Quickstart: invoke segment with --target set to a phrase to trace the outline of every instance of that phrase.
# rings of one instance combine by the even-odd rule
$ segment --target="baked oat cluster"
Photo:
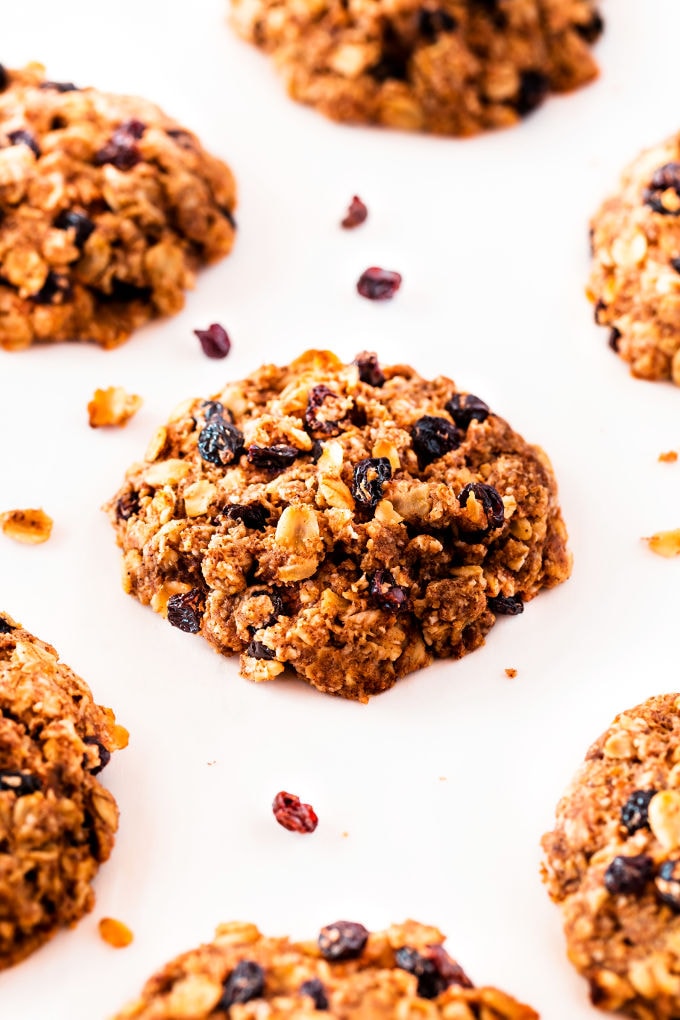
[[[228,254],[234,241],[235,184],[226,164],[204,151],[196,137],[145,99],[113,95],[45,79],[43,67],[34,63],[21,70],[0,69],[0,347],[16,351],[38,341],[84,340],[109,348],[122,343],[134,329],[156,316],[174,314],[183,307],[185,290],[193,285],[195,270]]]
[[[493,987],[475,988],[458,963],[451,959],[443,947],[444,936],[435,928],[410,921],[370,934],[362,924],[340,921],[323,928],[317,940],[301,943],[263,936],[253,924],[234,922],[218,926],[214,941],[176,958],[148,981],[139,998],[115,1016],[114,1020],[277,1020],[313,1020],[320,1015],[352,1020],[515,1020],[538,1020],[534,1010]]]
[[[609,345],[628,363],[633,376],[649,380],[669,380],[680,386],[680,133],[665,142],[642,153],[624,171],[618,190],[603,203],[591,222],[592,267],[588,295],[594,303],[596,323],[609,327]]]
[[[556,829],[542,838],[545,855],[544,875],[551,897],[562,905],[569,959],[588,980],[593,1004],[644,1020],[675,1020],[680,1014],[680,694],[657,696],[616,717],[611,727],[590,747],[584,762],[557,808]]]
[[[240,34],[272,55],[285,80],[292,97],[315,107],[335,120],[454,135],[471,135],[486,129],[511,126],[540,105],[550,92],[568,91],[593,79],[598,71],[589,47],[599,37],[603,24],[593,0],[316,0],[304,4],[293,0],[232,0],[232,21]]]
[[[91,884],[100,864],[110,856],[119,815],[114,799],[96,778],[116,749],[126,745],[127,733],[116,724],[112,711],[96,704],[87,685],[59,660],[55,649],[29,634],[6,614],[0,614],[0,969],[17,963],[46,941],[62,926],[71,926],[93,907],[94,897]]]
[[[192,399],[180,406],[154,437],[143,461],[130,467],[123,486],[106,507],[124,553],[124,588],[184,631],[203,634],[221,653],[241,652],[242,675],[261,682],[279,675],[287,665],[319,690],[363,701],[438,657],[460,657],[480,645],[499,614],[516,615],[541,588],[554,586],[569,575],[570,563],[553,474],[546,454],[522,439],[477,396],[460,392],[445,376],[428,382],[406,365],[381,368],[374,354],[364,353],[348,366],[328,352],[310,351],[288,366],[267,365],[241,382],[228,384],[210,400]]]

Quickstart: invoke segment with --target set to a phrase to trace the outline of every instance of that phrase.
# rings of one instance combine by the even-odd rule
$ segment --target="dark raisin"
[[[381,58],[377,63],[368,69],[368,73],[378,82],[383,82],[388,80],[407,81],[409,76],[409,65],[411,54],[411,49],[404,42],[402,38],[392,25],[386,18],[383,23],[381,46]]]
[[[0,63],[0,92],[4,91],[7,87],[9,80],[8,74],[4,66]]]
[[[238,963],[225,983],[223,993],[215,1008],[220,1009],[229,1009],[232,1005],[246,1003],[254,999],[262,997],[265,985],[265,976],[263,968],[254,961],[243,960]]]
[[[231,423],[233,419],[231,414],[219,401],[207,400],[200,405],[206,421],[214,417],[218,417],[223,418]]]
[[[95,746],[97,747],[99,755],[99,763],[89,769],[90,774],[96,775],[104,769],[111,759],[111,752],[99,741],[94,737],[85,737],[83,739],[84,743]]]
[[[302,833],[311,833],[317,828],[318,818],[311,805],[302,803],[296,795],[281,791],[275,796],[272,806],[273,813],[278,823],[287,830]]]
[[[500,595],[493,597],[489,597],[487,601],[488,607],[494,615],[506,615],[513,616],[521,614],[524,610],[523,598],[517,594],[510,596]]]
[[[469,483],[463,489],[458,497],[460,505],[464,510],[471,493],[481,503],[487,517],[487,529],[493,529],[501,527],[505,521],[503,500],[497,490],[492,486],[482,483]]]
[[[366,458],[355,465],[353,474],[352,493],[358,507],[365,510],[374,509],[383,496],[383,486],[392,476],[391,464],[388,458]]]
[[[602,322],[603,314],[607,310],[608,306],[602,299],[598,299],[595,304],[593,309],[594,319],[596,324],[600,325],[605,324]]]
[[[445,409],[452,417],[456,426],[465,433],[472,421],[484,422],[489,416],[490,408],[483,400],[472,394],[465,394],[455,393],[445,405]]]
[[[269,519],[269,513],[263,505],[256,503],[249,504],[233,504],[225,508],[224,514],[228,519],[237,520],[243,523],[245,527],[251,530],[261,531],[265,529]]]
[[[596,10],[588,22],[583,24],[575,25],[575,29],[579,36],[584,39],[587,43],[592,44],[597,41],[604,29],[604,21],[600,15]]]
[[[680,273],[680,257],[676,257],[669,260],[672,267],[676,272]]]
[[[673,202],[670,208],[663,201],[664,192],[671,190],[675,192],[676,197],[680,197],[680,162],[670,162],[656,169],[652,177],[650,184],[643,192],[643,200],[652,210],[663,215],[677,216],[680,212],[680,203]]]
[[[139,494],[134,491],[128,491],[121,496],[117,502],[116,507],[116,515],[119,520],[127,520],[138,513],[140,508],[139,499]]]
[[[435,999],[452,984],[470,988],[472,984],[458,964],[452,960],[440,945],[427,946],[423,952],[419,952],[409,947],[402,947],[395,951],[395,965],[418,978],[417,991],[419,996],[428,999]]]
[[[358,355],[355,359],[354,364],[358,367],[359,377],[360,381],[368,385],[379,388],[383,386],[385,381],[385,376],[380,367],[375,353],[366,351]]]
[[[243,435],[238,428],[220,418],[214,417],[209,419],[199,434],[198,441],[198,448],[202,458],[210,463],[220,466],[225,466],[231,463],[239,456],[243,446]]]
[[[426,947],[423,954],[434,962],[440,975],[447,980],[449,985],[453,984],[465,988],[474,988],[474,985],[462,968],[456,961],[452,959],[443,947],[437,943]]]
[[[543,103],[550,89],[550,82],[547,76],[541,72],[533,70],[529,70],[521,73],[519,90],[514,103],[516,109],[520,116],[526,116]]]
[[[604,885],[611,894],[640,894],[654,873],[654,861],[647,855],[642,854],[633,856],[615,856],[604,873]]]
[[[279,444],[269,447],[264,447],[252,444],[248,449],[247,460],[261,470],[273,473],[278,473],[284,470],[292,464],[300,454],[300,450],[285,444]]]
[[[621,810],[621,823],[631,835],[640,829],[649,827],[648,812],[649,803],[658,791],[651,789],[649,790],[636,790],[631,794]]]
[[[432,416],[424,416],[415,422],[411,429],[412,446],[418,457],[419,466],[421,470],[450,451],[457,449],[460,445],[461,437],[456,427],[447,420],[443,418]]]
[[[167,607],[167,619],[170,624],[187,633],[197,633],[200,629],[203,607],[203,596],[201,590],[193,587],[188,593],[172,595],[168,600]]]
[[[271,626],[276,623],[279,616],[284,615],[285,608],[282,598],[276,592],[265,589],[254,589],[248,594],[248,599],[265,596],[269,599],[272,605],[272,615],[267,621],[261,624],[261,627],[266,628]],[[250,628],[251,631],[257,628]]]
[[[141,287],[128,281],[113,278],[111,282],[111,288],[108,295],[98,294],[98,301],[105,301],[129,303],[135,301],[140,301],[148,304],[151,296],[151,288],[147,287]]]
[[[361,954],[368,940],[369,932],[362,924],[348,921],[338,921],[321,929],[318,941],[320,952],[325,959],[332,962],[358,958]]]
[[[41,151],[38,143],[33,134],[23,128],[9,133],[7,137],[13,145],[23,144],[32,150],[37,159],[41,156]]]
[[[673,908],[676,912],[680,912],[680,859],[668,859],[660,865],[655,880],[657,894],[659,899]]]
[[[406,590],[397,584],[390,571],[380,568],[369,577],[369,594],[371,598],[380,608],[392,612],[399,612],[408,608],[408,595]]]
[[[52,90],[60,93],[64,93],[81,90],[72,82],[64,82],[44,81],[40,83],[40,89],[45,90]]]
[[[57,217],[54,222],[54,226],[61,230],[74,229],[74,242],[78,248],[82,248],[95,229],[95,225],[86,215],[70,210],[64,210]]]
[[[275,651],[260,641],[252,640],[247,646],[245,650],[246,655],[255,659],[264,660],[272,660],[276,658],[276,654]]]
[[[229,223],[233,230],[237,230],[238,229],[236,220],[231,210],[227,207],[221,207],[220,211],[224,217]]]
[[[391,299],[401,286],[402,278],[398,272],[375,267],[370,267],[362,274],[357,282],[357,290],[360,295],[371,300],[381,301]]]
[[[316,1010],[328,1010],[329,1006],[329,1001],[327,996],[325,987],[319,978],[312,978],[302,983],[299,990],[300,995],[305,995],[311,998],[314,1004]]]
[[[318,440],[313,440],[311,449],[309,454],[313,463],[317,463],[323,452],[324,448],[322,442]]]
[[[324,417],[321,413],[324,404],[329,398],[337,400],[337,394],[324,384],[320,384],[310,389],[307,407],[305,411],[305,423],[308,430],[313,437],[317,434],[328,437],[338,435],[341,430],[338,420]]]
[[[220,359],[227,356],[231,347],[231,341],[225,329],[219,323],[214,323],[204,330],[193,330],[199,340],[204,354],[209,358]]]
[[[32,794],[38,791],[42,788],[42,784],[38,777],[26,772],[10,770],[0,770],[0,791],[9,791],[15,793],[16,797],[21,797]]]
[[[614,352],[619,353],[620,341],[622,335],[619,329],[613,326],[610,330],[608,338],[608,345]]]
[[[9,633],[14,629],[4,617],[0,616],[0,634],[4,634]]]
[[[186,150],[191,150],[195,149],[195,141],[191,134],[187,130],[179,128],[181,129],[166,129],[167,136],[171,138],[182,148]]]
[[[42,288],[35,294],[31,296],[33,301],[37,304],[42,305],[55,305],[62,304],[71,298],[72,292],[69,280],[67,276],[50,270],[48,273]]]
[[[419,13],[418,20],[418,29],[421,35],[428,41],[434,41],[440,34],[455,31],[459,25],[455,19],[446,11],[442,9],[432,9],[422,8]]]
[[[111,164],[121,171],[126,171],[131,169],[141,161],[142,157],[136,142],[142,137],[147,127],[140,120],[132,119],[123,123],[115,130],[107,143],[94,154],[94,162],[96,166]]]
[[[361,199],[355,195],[352,199],[345,216],[341,222],[341,226],[346,229],[351,229],[356,227],[365,221],[368,215],[368,209]]]

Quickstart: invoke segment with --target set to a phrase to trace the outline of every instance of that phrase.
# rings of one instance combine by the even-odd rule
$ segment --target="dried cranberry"
[[[9,82],[9,77],[7,72],[4,66],[0,63],[0,92],[4,91],[7,87]]]
[[[451,959],[441,946],[433,945],[421,952],[409,947],[402,947],[395,951],[395,965],[417,977],[417,995],[427,999],[435,999],[452,984],[470,988],[472,984],[457,963]]]
[[[263,505],[256,503],[249,504],[232,504],[225,508],[224,513],[226,517],[233,520],[237,520],[243,523],[245,527],[251,530],[261,531],[265,529],[269,518],[269,513]]]
[[[465,394],[455,393],[445,405],[445,409],[452,417],[456,426],[465,433],[472,421],[484,422],[488,417],[491,409],[483,400],[472,394]]]
[[[360,382],[379,388],[383,386],[385,381],[385,376],[380,367],[378,362],[377,355],[372,352],[363,352],[355,358],[354,363],[358,368]]]
[[[663,215],[677,216],[680,212],[680,203],[678,203],[679,208],[675,209],[666,207],[662,201],[664,191],[673,190],[680,198],[680,162],[670,162],[656,169],[653,175],[649,186],[643,192],[643,200],[652,210]]]
[[[327,996],[325,987],[319,978],[312,978],[302,983],[299,990],[300,995],[305,995],[311,998],[314,1004],[316,1010],[328,1010],[329,1006],[329,1001]]]
[[[278,473],[284,470],[294,462],[300,453],[300,449],[284,444],[276,444],[270,447],[264,447],[252,444],[248,449],[247,460],[261,470],[273,473]]]
[[[39,88],[43,90],[52,90],[60,93],[64,93],[81,90],[72,82],[64,82],[44,81],[40,83]]]
[[[421,35],[428,41],[434,41],[440,34],[455,31],[458,26],[457,21],[446,11],[442,9],[434,9],[422,8],[419,13],[418,22],[418,29]]]
[[[321,929],[318,941],[320,952],[327,961],[334,962],[358,958],[361,954],[368,940],[369,932],[362,924],[348,921],[337,921]]]
[[[676,858],[664,861],[659,868],[655,881],[658,898],[673,908],[676,912],[680,912],[680,859]]]
[[[119,520],[127,520],[138,513],[140,508],[139,499],[139,493],[132,491],[128,491],[121,496],[117,502],[116,507],[116,515]]]
[[[104,769],[111,759],[111,752],[99,741],[94,737],[86,737],[82,739],[85,744],[96,746],[99,754],[99,763],[89,769],[90,774],[96,775]]]
[[[142,137],[146,129],[146,125],[134,118],[120,125],[113,133],[109,141],[94,154],[94,162],[96,166],[111,164],[121,171],[126,171],[131,169],[141,161],[142,157],[138,147],[135,143]]]
[[[604,21],[600,15],[596,10],[588,22],[574,26],[576,31],[580,37],[584,39],[587,43],[592,44],[597,41],[604,29]]]
[[[670,264],[676,272],[680,273],[680,257],[675,257],[670,260]]]
[[[649,827],[648,814],[649,803],[658,791],[650,789],[648,790],[636,790],[631,794],[621,810],[621,823],[631,835],[641,829]]]
[[[74,229],[74,242],[78,248],[82,248],[95,229],[95,225],[86,215],[70,210],[63,210],[57,217],[54,222],[54,226],[63,230]]]
[[[388,458],[366,458],[357,463],[353,473],[352,494],[358,507],[365,510],[374,509],[383,496],[383,486],[392,476],[391,464]]]
[[[10,770],[0,770],[0,792],[5,791],[13,792],[17,797],[21,797],[32,794],[38,791],[42,788],[42,784],[38,777],[26,772]]]
[[[482,483],[468,483],[458,496],[459,503],[462,508],[466,508],[468,499],[471,494],[481,503],[487,517],[487,530],[499,528],[503,525],[505,517],[503,500],[497,490],[492,486]]]
[[[263,968],[257,962],[242,960],[237,964],[224,985],[224,991],[215,1008],[224,1010],[229,1009],[232,1005],[246,1003],[254,999],[262,997],[265,986],[265,976]]]
[[[33,134],[24,129],[20,129],[8,133],[8,138],[13,145],[23,144],[32,150],[37,159],[41,156],[41,151],[38,143]]]
[[[548,77],[540,71],[530,70],[521,73],[519,90],[514,102],[515,107],[520,116],[525,116],[540,106],[545,99],[550,89],[550,82]]]
[[[302,803],[296,795],[281,791],[275,796],[272,806],[273,813],[278,823],[287,830],[300,833],[311,833],[317,828],[318,818],[311,805]]]
[[[231,341],[225,329],[219,323],[213,323],[205,330],[193,330],[199,340],[203,351],[206,356],[215,359],[220,359],[226,357],[229,353],[231,346]]]
[[[210,463],[220,466],[225,466],[231,463],[239,456],[243,446],[243,435],[238,428],[220,418],[214,417],[209,419],[199,434],[198,441],[198,448],[202,458]]]
[[[380,608],[392,612],[399,612],[408,608],[408,595],[406,590],[397,584],[391,572],[386,569],[380,568],[369,579],[369,594],[372,599]]]
[[[9,633],[14,629],[9,623],[6,619],[0,616],[0,634],[4,634]]]
[[[488,608],[496,615],[506,615],[513,616],[521,614],[524,610],[523,598],[518,594],[510,596],[500,595],[493,597],[487,599]]]
[[[187,633],[197,633],[200,629],[203,607],[203,596],[201,590],[193,587],[188,593],[171,595],[167,603],[167,619],[170,624]]]
[[[620,341],[622,335],[619,329],[615,327],[612,327],[609,332],[608,343],[609,346],[615,353],[619,353]]]
[[[274,650],[269,647],[262,642],[253,640],[249,643],[244,651],[246,655],[255,659],[262,660],[272,660],[276,658],[276,654]]]
[[[450,451],[457,449],[460,445],[461,437],[457,429],[446,419],[433,416],[423,416],[415,422],[411,429],[412,446],[418,458],[419,466],[421,470]]]
[[[398,272],[370,266],[360,277],[357,283],[357,290],[360,295],[371,300],[381,301],[391,299],[400,287],[402,282],[402,277]]]
[[[62,304],[71,298],[72,292],[69,280],[67,276],[50,270],[48,273],[42,288],[36,294],[32,295],[32,299],[36,304],[45,305],[55,305]]]
[[[305,423],[309,432],[313,437],[317,434],[328,437],[338,435],[341,430],[338,420],[324,418],[319,412],[328,398],[337,399],[337,395],[324,384],[320,384],[310,389],[307,407],[305,413]]]
[[[630,856],[615,856],[604,873],[604,885],[610,894],[640,894],[654,873],[654,863],[652,858],[644,854]]]
[[[356,227],[365,221],[368,215],[368,209],[361,199],[355,195],[352,199],[345,216],[341,222],[341,226],[346,229],[351,229]]]

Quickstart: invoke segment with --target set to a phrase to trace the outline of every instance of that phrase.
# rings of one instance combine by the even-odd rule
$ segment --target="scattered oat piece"
[[[18,509],[8,511],[0,514],[0,526],[5,534],[16,541],[26,544],[39,544],[48,540],[52,532],[53,520],[41,509]]]
[[[361,199],[355,195],[352,199],[345,216],[341,222],[341,226],[346,229],[352,229],[358,226],[364,222],[368,215],[368,209]]]
[[[402,276],[398,272],[383,269],[379,267],[369,267],[360,277],[357,283],[357,290],[360,295],[370,300],[381,301],[392,299],[402,283]]]
[[[676,529],[657,533],[643,540],[648,543],[650,550],[660,556],[669,558],[680,555],[680,529]]]
[[[505,673],[508,678],[515,678],[517,675],[517,670],[514,668],[506,668]]]
[[[678,453],[673,450],[663,453],[659,454],[658,461],[666,463],[675,463],[678,459]]]
[[[118,949],[127,947],[132,942],[134,937],[132,932],[129,927],[117,919],[105,917],[101,919],[98,924],[99,933],[102,939],[108,944],[114,948]]]
[[[140,408],[143,402],[140,396],[133,394],[128,394],[123,387],[109,387],[105,389],[96,389],[93,398],[88,404],[89,425],[93,428],[125,425]]]
[[[272,807],[274,815],[278,823],[288,830],[300,833],[312,833],[318,825],[318,818],[311,805],[302,803],[298,796],[281,791],[275,797]]]
[[[209,358],[218,359],[226,357],[229,353],[231,346],[231,341],[225,329],[219,323],[213,323],[206,330],[194,329],[194,333],[199,340],[204,354]]]

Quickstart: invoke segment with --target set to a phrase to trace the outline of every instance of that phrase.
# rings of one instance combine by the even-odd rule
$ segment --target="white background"
[[[232,165],[239,181],[238,238],[232,257],[201,275],[182,315],[142,330],[118,351],[66,344],[0,356],[0,510],[41,505],[55,520],[53,538],[41,547],[18,546],[0,534],[0,606],[51,643],[131,731],[130,747],[116,755],[103,777],[120,802],[121,823],[116,850],[97,878],[95,912],[0,978],[2,1020],[103,1020],[134,995],[153,968],[210,936],[219,920],[252,919],[268,933],[307,937],[338,917],[380,927],[408,916],[439,925],[449,936],[449,948],[477,983],[494,983],[536,1006],[546,1020],[587,1020],[597,1015],[565,957],[560,918],[538,880],[539,836],[551,825],[554,803],[591,742],[618,712],[651,695],[677,689],[679,563],[654,557],[640,538],[680,524],[679,465],[658,463],[659,452],[680,447],[679,394],[671,385],[637,382],[610,350],[585,298],[588,218],[636,152],[680,128],[677,75],[680,4],[675,0],[617,0],[604,5],[608,28],[596,51],[603,72],[597,84],[549,103],[516,129],[463,141],[338,126],[287,99],[267,59],[231,34],[223,0],[58,0],[4,0],[0,28],[0,61],[10,67],[40,59],[50,77],[153,98]],[[445,373],[482,398],[553,459],[575,560],[572,580],[529,604],[523,616],[501,620],[483,648],[459,662],[438,663],[363,706],[325,697],[296,681],[251,685],[203,642],[177,630],[121,592],[114,535],[100,508],[179,399],[211,393],[268,361],[284,362],[311,346],[329,347],[348,360],[363,348],[376,349],[382,362],[409,361],[424,374]],[[119,384],[145,397],[143,409],[125,430],[89,430],[85,407],[96,387]],[[274,822],[269,804],[280,788],[295,792],[315,806],[321,823],[313,836],[290,835]],[[368,264],[398,269],[405,283],[392,303],[373,304],[355,295],[355,280]],[[234,341],[227,361],[205,359],[191,329],[221,321]],[[136,933],[132,947],[117,952],[99,940],[96,921],[105,914],[124,920]],[[369,205],[369,220],[353,233],[337,226],[354,192]]]

